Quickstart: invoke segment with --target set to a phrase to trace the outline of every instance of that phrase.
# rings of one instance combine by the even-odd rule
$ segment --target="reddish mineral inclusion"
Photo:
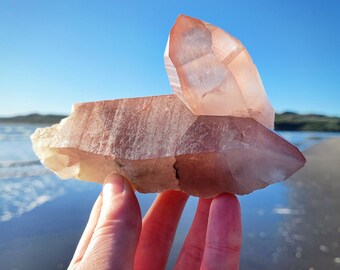
[[[250,117],[269,128],[274,128],[274,111],[268,100],[259,74],[249,54],[241,42],[219,28],[200,20],[180,14],[171,30],[164,56],[166,68],[171,85],[175,93],[195,115],[210,115],[246,117]]]
[[[101,183],[109,173],[116,172],[126,177],[139,192],[161,192],[167,190],[181,190],[191,195],[203,197],[212,197],[223,192],[229,192],[237,194],[245,194],[285,179],[304,165],[305,159],[298,149],[251,118],[243,118],[224,116],[196,116],[174,95],[169,95],[76,104],[71,115],[60,123],[49,128],[39,129],[32,135],[34,150],[44,164],[62,178],[74,178]]]

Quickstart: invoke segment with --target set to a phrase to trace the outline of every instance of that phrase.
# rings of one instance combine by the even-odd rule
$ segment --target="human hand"
[[[189,195],[176,191],[169,191],[159,194],[144,218],[142,224],[140,208],[134,192],[129,183],[120,176],[111,174],[105,181],[102,192],[95,203],[87,225],[68,269],[73,270],[88,270],[92,269],[101,270],[154,270],[165,269],[170,250],[173,242],[177,226],[187,199]],[[239,268],[239,260],[241,244],[241,222],[240,207],[237,197],[231,194],[222,194],[212,199],[200,199],[193,223],[184,243],[175,266],[175,270],[218,269],[227,269],[234,270]]]

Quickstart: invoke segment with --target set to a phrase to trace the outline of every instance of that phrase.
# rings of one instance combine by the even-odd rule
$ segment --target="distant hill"
[[[7,117],[0,117],[0,123],[19,123],[44,124],[52,124],[60,122],[60,120],[66,117],[65,115],[48,115],[34,114],[31,114],[23,116]]]
[[[323,115],[313,114],[299,114],[292,112],[286,112],[281,114],[276,114],[275,121],[275,130],[284,131],[319,131],[340,132],[340,117],[331,117]],[[48,124],[52,124],[60,122],[60,120],[66,117],[65,115],[49,115],[31,114],[26,116],[4,117],[0,118],[0,123],[17,123]]]
[[[293,112],[287,112],[280,114],[276,114],[275,121],[275,130],[298,131],[321,131],[336,132],[340,132],[340,117],[331,117],[323,115],[313,114],[297,114]]]

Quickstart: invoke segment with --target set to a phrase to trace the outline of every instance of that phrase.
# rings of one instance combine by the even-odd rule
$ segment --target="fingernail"
[[[113,196],[121,194],[124,190],[125,186],[125,182],[124,178],[120,175],[116,174],[109,174],[105,179],[103,189],[103,195],[106,196],[106,195]]]

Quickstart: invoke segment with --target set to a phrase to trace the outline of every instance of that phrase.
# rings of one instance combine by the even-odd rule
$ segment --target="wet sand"
[[[340,269],[340,138],[323,141],[305,151],[307,162],[305,167],[286,181],[288,201],[287,205],[275,208],[274,212],[282,217],[275,232],[266,239],[250,239],[246,236],[242,259],[241,269],[290,269],[325,270]]]

